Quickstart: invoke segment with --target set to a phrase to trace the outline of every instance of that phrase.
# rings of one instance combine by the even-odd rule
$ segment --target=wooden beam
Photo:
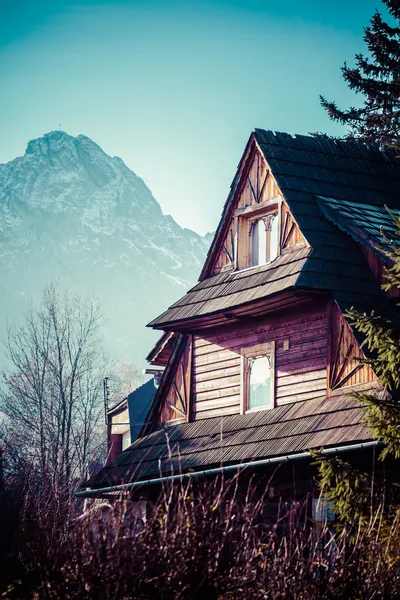
[[[267,168],[263,183],[262,184],[258,199],[259,203],[261,199],[264,192],[267,181],[269,177],[269,171]]]
[[[167,402],[167,406],[175,411],[179,414],[180,414],[184,417],[186,416],[184,412],[176,406],[169,402]]]
[[[232,261],[234,264],[235,260],[235,251],[234,234],[232,227],[230,230],[231,245],[232,257]]]
[[[349,361],[351,351],[354,345],[355,344],[351,343],[348,348],[343,360],[342,364],[338,372],[335,376],[335,378],[333,382],[333,387],[335,387],[340,384],[340,379],[342,376]]]
[[[256,195],[252,184],[250,178],[249,174],[247,178],[248,179],[248,183],[249,183],[252,194],[253,197],[255,202],[258,204],[258,200]]]
[[[351,369],[351,371],[337,384],[336,389],[340,387],[338,386],[343,386],[354,374],[362,368],[363,368],[364,364],[362,363],[360,363]]]
[[[175,380],[173,380],[173,386],[176,393],[178,397],[183,410],[184,411],[186,411],[186,408],[184,403],[180,392],[178,388]],[[186,412],[184,412],[182,414],[186,415]]]
[[[226,247],[224,244],[223,249],[227,256],[230,261],[233,262],[233,261],[232,257],[230,253]]]
[[[338,343],[336,348],[335,357],[333,364],[332,373],[332,379],[330,383],[330,387],[333,387],[333,382],[336,378],[337,366],[337,362],[339,357],[341,344],[343,335],[344,325],[342,321],[341,325],[339,338]]]
[[[193,344],[194,336],[191,334],[189,344],[187,372],[187,379],[188,377],[187,386],[187,391],[188,397],[187,401],[186,418],[186,422],[189,422],[192,418],[192,413],[193,397],[192,390],[193,384],[192,380],[193,358],[193,350],[194,342]]]

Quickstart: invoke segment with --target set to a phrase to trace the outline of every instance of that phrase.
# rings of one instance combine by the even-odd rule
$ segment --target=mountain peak
[[[0,166],[0,258],[2,314],[12,318],[26,309],[26,299],[39,300],[42,288],[51,279],[60,281],[62,286],[83,294],[96,291],[104,307],[105,319],[110,322],[105,329],[108,348],[118,356],[143,359],[143,349],[155,341],[152,333],[145,329],[145,324],[193,284],[204,260],[207,244],[201,236],[178,225],[171,216],[165,216],[146,184],[118,158],[106,154],[98,145],[85,135],[72,136],[57,129],[29,142],[26,154]],[[0,321],[0,337],[5,337],[4,323]]]
[[[99,153],[105,157],[111,158],[103,151],[99,145],[95,143],[92,139],[85,135],[81,134],[75,137],[61,130],[54,130],[44,134],[42,137],[36,138],[28,142],[26,151],[26,155],[34,154],[45,155],[52,151],[59,156],[62,152],[71,152],[76,153],[79,148],[84,148],[86,151]]]
[[[60,130],[55,130],[44,134],[43,136],[29,141],[27,145],[26,154],[34,154],[38,152],[42,154],[44,148],[56,145],[70,144],[74,142],[75,138],[71,136],[65,132]]]

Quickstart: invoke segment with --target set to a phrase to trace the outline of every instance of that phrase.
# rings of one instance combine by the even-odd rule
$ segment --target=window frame
[[[235,264],[234,269],[238,271],[255,268],[271,264],[282,254],[282,234],[281,230],[282,222],[282,198],[280,195],[261,203],[236,210],[235,215],[236,242],[238,250],[235,254]],[[277,215],[277,230],[278,228],[277,252],[276,256],[272,261],[266,262],[262,265],[251,265],[252,259],[252,237],[251,235],[253,224],[261,219],[266,220],[272,215]]]
[[[240,395],[241,405],[241,414],[246,414],[260,411],[261,410],[270,410],[276,407],[275,378],[276,380],[275,365],[275,354],[276,346],[275,341],[270,341],[270,342],[249,347],[245,347],[241,349],[241,391]],[[271,396],[272,400],[271,405],[267,405],[250,408],[249,404],[250,398],[250,380],[249,376],[250,374],[249,363],[250,359],[256,358],[264,355],[270,357],[270,369],[271,375],[270,379],[271,391]]]
[[[254,233],[254,228],[262,221],[264,229],[263,234],[265,234],[265,261],[257,264],[249,264],[248,266],[252,268],[260,266],[264,266],[270,264],[280,255],[280,227],[279,210],[271,211],[264,215],[253,218],[248,220],[248,234],[249,238],[248,257],[248,263],[253,263],[254,257],[253,237]],[[271,259],[271,239],[272,225],[273,221],[276,221],[277,229],[277,245],[275,257]],[[258,243],[260,246],[260,239],[258,239]]]

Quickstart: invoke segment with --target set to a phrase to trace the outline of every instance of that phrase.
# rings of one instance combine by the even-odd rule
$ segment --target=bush
[[[276,517],[270,522],[265,518],[266,493],[269,489],[241,476],[226,481],[222,477],[212,481],[196,480],[164,487],[156,501],[149,505],[144,525],[135,514],[136,502],[143,499],[141,495],[105,500],[96,500],[83,512],[73,499],[61,500],[50,493],[38,494],[31,489],[26,495],[20,510],[19,530],[16,542],[20,570],[18,580],[12,581],[2,596],[7,599],[49,599],[110,600],[157,599],[161,600],[206,599],[334,599],[398,598],[400,594],[400,564],[387,549],[391,540],[384,544],[365,539],[369,534],[365,527],[357,539],[350,539],[344,528],[337,532],[326,523],[316,524],[309,517],[309,501],[279,505]]]

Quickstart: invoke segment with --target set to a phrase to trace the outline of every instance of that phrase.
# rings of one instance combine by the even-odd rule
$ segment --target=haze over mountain
[[[94,292],[101,301],[107,322],[104,329],[107,348],[121,361],[132,361],[143,367],[145,357],[158,334],[145,328],[145,324],[181,295],[197,280],[210,240],[209,236],[202,237],[191,230],[181,228],[172,217],[164,214],[146,184],[117,157],[111,157],[85,135],[73,137],[61,131],[54,131],[28,143],[25,155],[0,166],[0,283],[1,305],[0,338],[5,339],[6,320],[18,321],[31,300],[39,302],[45,284],[50,280],[57,280],[61,287],[85,294]]]

